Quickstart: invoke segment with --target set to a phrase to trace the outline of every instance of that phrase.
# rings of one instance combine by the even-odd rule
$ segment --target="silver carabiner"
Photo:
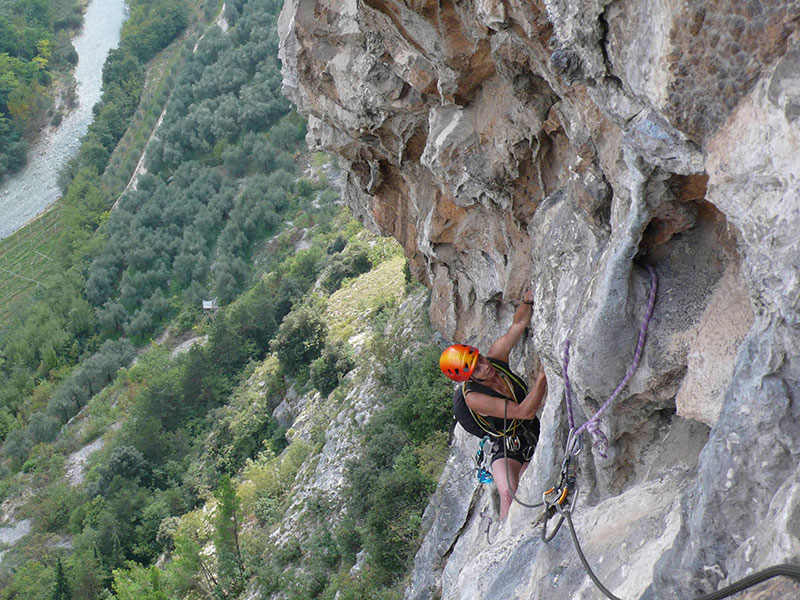
[[[583,441],[582,434],[576,437],[575,434],[578,428],[573,428],[569,430],[567,442],[565,449],[565,454],[570,454],[573,456],[578,456],[582,452],[583,448]]]
[[[505,436],[505,442],[506,448],[508,452],[514,453],[519,451],[521,447],[521,443],[519,437],[515,435],[513,436]]]

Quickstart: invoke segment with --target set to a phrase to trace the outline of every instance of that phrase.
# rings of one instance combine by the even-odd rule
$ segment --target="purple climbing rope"
[[[628,383],[638,367],[644,347],[648,327],[652,316],[656,298],[657,282],[657,273],[652,265],[647,265],[651,280],[651,288],[646,312],[640,328],[638,340],[634,358],[625,375],[611,395],[594,415],[575,430],[572,402],[572,396],[568,373],[570,342],[569,337],[565,340],[562,369],[565,388],[565,396],[569,428],[572,433],[571,437],[576,443],[583,431],[588,431],[592,436],[599,453],[603,458],[607,458],[608,440],[599,428],[599,420]],[[571,453],[574,448],[569,448]]]

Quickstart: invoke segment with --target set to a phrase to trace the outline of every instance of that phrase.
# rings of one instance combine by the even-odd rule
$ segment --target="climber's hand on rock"
[[[528,289],[527,289],[523,295],[522,301],[526,304],[530,304],[529,305],[533,303],[533,294],[530,288]]]

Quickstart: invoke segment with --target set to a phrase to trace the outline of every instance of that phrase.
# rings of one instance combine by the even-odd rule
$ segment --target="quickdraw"
[[[577,485],[577,477],[575,459],[582,449],[582,442],[579,435],[576,440],[573,429],[569,434],[561,469],[561,474],[559,484],[542,493],[542,499],[545,509],[542,518],[543,523],[542,538],[546,544],[554,538],[564,521],[566,513],[571,513],[575,505],[578,494]],[[548,534],[548,521],[558,513],[559,517],[552,532]]]

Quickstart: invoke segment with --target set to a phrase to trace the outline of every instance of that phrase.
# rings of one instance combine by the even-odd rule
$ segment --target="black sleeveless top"
[[[512,385],[514,398],[510,398],[488,386],[472,381],[465,382],[456,389],[453,399],[453,408],[455,418],[467,432],[482,438],[488,436],[495,438],[502,437],[506,434],[510,435],[521,434],[525,430],[533,432],[538,436],[539,430],[539,421],[537,417],[531,420],[516,420],[508,419],[506,423],[506,432],[503,428],[504,420],[500,417],[484,417],[475,413],[467,405],[464,397],[464,393],[476,392],[499,398],[505,398],[519,403],[527,396],[527,387],[522,379],[511,371],[507,362],[494,358],[486,357],[496,370],[505,376]]]

